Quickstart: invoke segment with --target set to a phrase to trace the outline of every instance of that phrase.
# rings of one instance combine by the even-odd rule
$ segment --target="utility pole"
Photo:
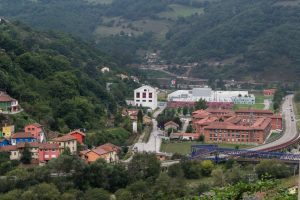
[[[300,200],[300,159],[299,161],[299,167],[298,180],[298,200]]]

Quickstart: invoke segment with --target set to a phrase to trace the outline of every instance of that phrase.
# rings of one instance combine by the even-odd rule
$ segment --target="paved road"
[[[165,105],[159,107],[159,108],[153,115],[154,119],[153,120],[152,118],[153,125],[153,129],[150,136],[149,140],[147,143],[139,142],[134,145],[133,150],[140,152],[160,152],[160,148],[162,140],[159,135],[163,133],[163,131],[159,130],[157,127],[157,122],[155,119],[166,107],[166,104],[163,104]]]
[[[253,148],[251,149],[254,150],[260,150],[262,149],[280,145],[281,144],[289,141],[293,139],[297,134],[297,130],[295,116],[293,109],[293,95],[290,95],[286,96],[284,101],[282,105],[282,113],[285,120],[285,128],[283,136],[277,140],[276,140],[273,142],[263,145]],[[292,113],[291,111],[292,109]],[[293,117],[293,121],[292,119]]]

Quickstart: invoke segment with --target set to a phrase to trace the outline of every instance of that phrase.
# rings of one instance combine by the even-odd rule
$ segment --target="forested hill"
[[[94,129],[102,127],[106,124],[108,117],[117,113],[118,105],[125,104],[125,97],[132,88],[135,83],[128,81],[124,82],[117,77],[116,74],[122,72],[110,58],[94,49],[87,44],[78,39],[62,34],[34,32],[29,27],[19,24],[13,24],[2,20],[0,24],[0,88],[5,90],[13,97],[19,100],[22,106],[31,118],[54,130],[58,130],[64,132],[76,128],[81,128]],[[108,67],[112,70],[108,73],[103,74],[100,69],[104,66]],[[111,92],[106,91],[106,82],[114,83],[111,88]]]
[[[190,75],[201,78],[228,78],[258,80],[299,80],[300,50],[300,0],[183,0],[0,0],[0,12],[2,16],[19,20],[41,30],[60,30],[93,41],[99,48],[124,64],[142,61],[145,51],[161,50],[163,59],[174,63],[200,62],[200,67],[194,68]]]
[[[195,61],[205,63],[191,74],[195,76],[216,76],[226,78],[247,78],[259,80],[263,79],[270,80],[299,80],[300,68],[300,1],[296,0],[291,1],[287,0],[252,0],[248,1],[238,0],[228,0],[224,1],[216,1],[207,6],[204,15],[191,17],[174,26],[167,35],[168,40],[163,49],[166,58],[189,62]],[[216,67],[214,63],[220,63]]]

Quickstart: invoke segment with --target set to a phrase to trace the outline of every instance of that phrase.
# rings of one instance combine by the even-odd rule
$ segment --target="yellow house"
[[[14,128],[15,130],[14,125],[8,126],[6,125],[3,127],[2,128],[3,137],[8,138],[10,138],[13,133],[14,133]]]

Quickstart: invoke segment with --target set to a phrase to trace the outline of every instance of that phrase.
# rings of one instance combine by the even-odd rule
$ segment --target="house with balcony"
[[[20,109],[20,107],[17,100],[9,96],[6,92],[0,91],[0,113],[11,113],[18,112]]]
[[[59,146],[59,152],[61,153],[68,148],[73,155],[77,154],[77,139],[73,136],[68,134],[60,137],[54,138],[49,142],[52,144],[58,144]]]

